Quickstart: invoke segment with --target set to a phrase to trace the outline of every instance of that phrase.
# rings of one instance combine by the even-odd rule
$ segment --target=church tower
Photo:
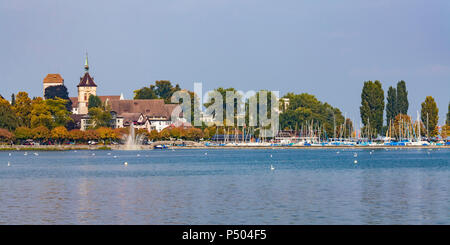
[[[88,56],[86,52],[85,68],[84,66],[85,71],[84,76],[80,78],[80,83],[77,85],[78,89],[78,113],[81,114],[87,114],[88,112],[88,104],[89,96],[92,95],[96,95],[96,92],[97,86],[94,82],[93,78],[92,78],[89,73]]]

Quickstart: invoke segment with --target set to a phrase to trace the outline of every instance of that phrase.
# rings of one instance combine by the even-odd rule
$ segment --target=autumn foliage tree
[[[115,131],[113,129],[106,127],[101,127],[96,130],[98,135],[98,138],[103,141],[104,145],[105,143],[109,143],[112,141],[110,140],[115,140],[118,138]]]
[[[84,132],[78,129],[74,129],[69,131],[69,138],[74,141],[75,144],[80,143],[82,141],[84,141]]]
[[[0,128],[0,142],[8,142],[8,143],[13,140],[14,140],[15,136],[15,135],[6,129]]]
[[[14,133],[16,138],[16,139],[22,141],[26,140],[31,139],[33,138],[33,134],[31,129],[27,127],[20,127],[16,128],[16,129]]]
[[[425,100],[421,105],[421,119],[424,124],[429,135],[426,137],[432,137],[436,136],[438,132],[437,127],[439,116],[438,114],[439,110],[435,101],[433,97],[431,96],[427,96]]]
[[[51,130],[51,135],[52,139],[54,139],[57,143],[61,144],[64,140],[68,138],[69,134],[68,130],[63,126],[58,126]]]
[[[192,127],[192,128],[187,129],[185,134],[185,138],[188,140],[198,141],[199,140],[203,137],[203,133],[201,129]]]
[[[37,127],[32,129],[31,131],[32,133],[33,139],[39,142],[42,142],[48,140],[51,135],[49,129],[43,126],[39,126]]]

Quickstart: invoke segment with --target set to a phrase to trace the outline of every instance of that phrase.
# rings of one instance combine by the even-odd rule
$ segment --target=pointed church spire
[[[84,67],[86,72],[90,71],[89,70],[88,59],[88,53],[86,52],[85,66]]]

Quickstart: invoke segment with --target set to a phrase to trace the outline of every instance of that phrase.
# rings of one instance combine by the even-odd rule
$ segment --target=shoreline
[[[450,146],[446,145],[442,146],[435,145],[421,146],[214,146],[194,145],[189,146],[168,146],[168,148],[162,150],[173,149],[232,149],[236,150],[241,149],[442,149],[450,149]],[[6,146],[0,146],[0,152],[3,151],[59,151],[82,150],[125,150],[123,145],[57,145],[41,146],[43,145],[36,146],[20,145]],[[140,145],[138,150],[161,150],[159,149],[153,149],[153,145]]]

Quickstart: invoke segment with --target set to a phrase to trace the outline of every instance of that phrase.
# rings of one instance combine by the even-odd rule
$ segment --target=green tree
[[[222,102],[223,106],[222,105],[223,120],[224,126],[232,122],[227,123],[226,120],[226,103],[227,105],[226,96],[227,92],[237,93],[236,92],[238,91],[234,88],[226,88],[220,87],[216,89],[213,91],[220,93],[222,98]],[[234,101],[233,106],[233,117],[235,121],[235,125],[237,124],[236,120],[238,113],[238,108],[237,110],[238,105],[244,102],[241,94],[238,93],[237,96]],[[210,92],[211,99],[209,102],[205,103],[204,104],[205,107],[209,107],[215,103],[215,99],[211,96]],[[213,117],[216,117],[216,110],[212,112]]]
[[[361,100],[360,113],[362,121],[364,125],[370,127],[371,136],[376,136],[382,132],[383,123],[384,101],[384,92],[381,84],[377,79],[375,82],[369,81],[364,82],[364,84],[361,95]]]
[[[56,86],[50,86],[45,89],[44,94],[44,98],[47,99],[54,99],[57,97],[63,99],[67,101],[66,105],[65,103],[66,110],[71,111],[72,109],[72,101],[70,100],[68,91],[65,85],[58,85]]]
[[[30,115],[31,111],[31,100],[26,92],[19,92],[16,97],[15,100],[15,104],[13,107],[17,117],[19,125],[23,126],[30,127],[31,119]]]
[[[11,131],[16,129],[17,126],[18,128],[18,120],[14,111],[13,108],[8,101],[2,98],[0,98],[0,128],[3,128]]]
[[[23,141],[34,138],[33,137],[33,133],[31,129],[27,127],[22,127],[24,126],[16,128],[15,133],[16,139],[20,141]]]
[[[314,124],[315,126],[319,126],[324,129],[322,137],[338,137],[341,133],[345,121],[344,117],[339,109],[333,107],[327,103],[319,101],[315,96],[306,93],[298,94],[289,93],[282,97],[289,100],[289,107],[280,114],[280,128],[282,129],[301,130],[303,126]]]
[[[408,97],[407,99],[408,92],[406,89],[406,85],[405,81],[402,80],[397,83],[397,114],[395,115],[402,114],[407,115],[409,106]]]
[[[49,107],[46,103],[41,97],[36,97],[38,98],[33,99],[31,104],[30,123],[32,128],[40,126],[43,126],[47,128],[52,129],[53,127],[53,118]]]
[[[391,86],[390,86],[387,93],[386,115],[386,123],[388,126],[393,119],[394,119],[397,114],[398,110],[397,105],[397,90]]]
[[[180,86],[178,84],[174,87],[171,83],[171,82],[166,80],[162,80],[160,81],[156,81],[154,85],[150,85],[149,87],[144,87],[140,89],[134,91],[134,99],[164,99],[166,103],[170,103],[171,99],[171,95],[172,96],[174,92],[181,90]]]
[[[92,129],[96,129],[102,127],[109,127],[112,119],[110,112],[97,107],[93,107],[88,110],[88,114],[90,118],[90,122],[91,126]]]
[[[46,105],[52,116],[53,120],[53,127],[61,126],[65,126],[68,122],[72,120],[70,116],[71,112],[67,110],[66,109],[67,100],[59,98],[60,97],[56,97],[53,99],[49,99],[45,100]]]
[[[156,80],[155,85],[151,85],[150,88],[155,92],[158,97],[165,100],[167,102],[165,103],[170,103],[170,100],[173,93],[177,91],[181,90],[181,89],[178,84],[174,87],[172,85],[170,81],[164,80],[160,80],[162,81],[157,81]]]
[[[158,97],[155,92],[155,91],[148,87],[144,87],[140,89],[134,91],[134,98],[132,99],[157,99]]]
[[[88,102],[88,109],[95,108],[93,107],[101,108],[102,106],[102,102],[100,98],[100,97],[91,94],[89,97]]]
[[[250,106],[250,100],[254,99],[256,102],[256,118],[254,118],[255,121],[258,127],[260,125],[259,118],[260,114],[260,110],[265,110],[267,113],[267,118],[271,118],[272,110],[272,92],[267,90],[260,90],[254,95],[250,98],[246,100],[245,105],[245,121],[246,125],[250,125],[250,110],[249,112]],[[266,100],[264,104],[260,99],[260,95],[262,92],[266,93]]]
[[[428,133],[427,137],[433,137],[437,135],[437,132],[436,127],[438,123],[439,118],[438,114],[439,110],[435,101],[433,97],[431,96],[427,96],[425,100],[421,105],[421,119],[425,126]]]

